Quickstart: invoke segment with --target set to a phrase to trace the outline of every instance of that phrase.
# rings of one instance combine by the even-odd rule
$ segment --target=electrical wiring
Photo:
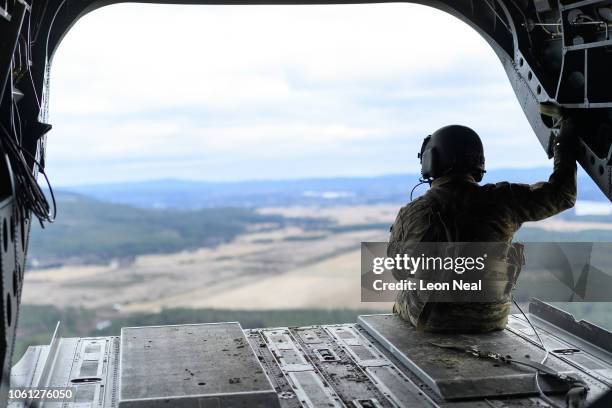
[[[533,325],[518,303],[513,296],[512,300],[515,305],[523,316],[531,328],[534,332],[541,346],[545,352],[544,358],[540,362],[540,364],[544,364],[548,358],[550,353],[548,349],[545,345],[538,332]],[[564,408],[547,397],[541,387],[539,383],[539,372],[540,371],[536,370],[535,375],[535,381],[536,387],[539,393],[541,398],[548,404],[555,408]]]
[[[31,27],[32,7],[28,14],[27,41],[28,56],[26,61],[28,74],[32,85],[33,94],[35,98],[38,107],[40,112],[41,106],[41,102],[38,95],[32,73],[31,68],[33,61],[31,60],[32,56],[32,46],[33,42],[31,34]],[[45,11],[46,9],[46,3],[45,4]]]
[[[33,77],[31,71],[28,66],[28,71],[32,86],[34,96],[38,107],[40,111],[41,107],[41,102],[39,98],[37,93],[36,88]]]
[[[16,101],[13,101],[11,113],[11,121],[13,128],[15,139],[11,139],[9,134],[9,140],[14,142],[14,144],[20,154],[21,162],[25,164],[25,170],[31,183],[30,186],[30,199],[25,201],[38,204],[33,206],[25,206],[29,209],[36,215],[43,227],[43,222],[53,222],[56,216],[56,203],[53,190],[44,168],[36,158],[26,150],[22,148],[22,143],[23,137],[21,115],[18,107]],[[44,193],[40,187],[33,171],[27,163],[23,159],[24,153],[36,167],[36,171],[44,176],[47,185],[53,202],[53,211],[51,215],[49,203]]]
[[[15,137],[0,123],[0,129],[4,132],[4,137],[0,137],[0,145],[5,153],[12,171],[15,182],[14,189],[15,197],[19,205],[26,209],[31,211],[39,220],[43,228],[45,222],[53,222],[56,215],[56,202],[54,193],[52,187],[44,169],[38,161],[18,143]],[[26,156],[33,162],[38,172],[43,175],[47,183],[52,201],[52,207],[39,184],[32,170],[26,160]]]
[[[23,139],[22,127],[21,116],[17,107],[15,101],[13,101],[13,105],[14,105],[13,111],[16,115],[17,121],[13,125],[18,135],[18,143],[21,144]],[[17,127],[14,126],[18,125],[17,126]]]
[[[41,13],[40,18],[38,18],[39,23],[37,27],[31,42],[33,44],[37,42],[40,32],[42,25],[42,23],[46,14],[48,6],[49,1],[45,1],[44,6],[44,7]]]
[[[50,36],[57,16],[66,3],[66,0],[63,0],[58,7],[53,16],[49,25],[49,29],[47,33],[45,48],[45,62],[48,66],[49,61],[48,60],[48,52]]]
[[[502,18],[497,11],[495,7],[495,5],[491,5],[488,0],[485,0],[485,2],[494,14],[495,16],[510,33],[512,33],[512,31],[510,27],[508,25]]]
[[[53,222],[57,214],[55,195],[48,177],[43,166],[35,157],[36,153],[32,153],[23,147],[23,122],[16,99],[12,98],[8,107],[8,124],[0,124],[0,150],[11,177],[11,189],[17,205],[21,208],[32,213],[39,221],[43,228],[46,222]],[[28,72],[32,86],[33,95],[40,110],[41,101],[38,95],[31,68],[32,63],[31,18],[32,11],[30,7],[27,23],[27,32],[20,33],[20,40],[24,47],[18,47],[12,64],[18,64],[18,72],[24,72],[23,59],[25,58],[25,68]],[[37,179],[37,174],[42,174],[48,187],[51,203]],[[43,147],[39,140],[34,146]],[[31,135],[35,138],[39,135]]]

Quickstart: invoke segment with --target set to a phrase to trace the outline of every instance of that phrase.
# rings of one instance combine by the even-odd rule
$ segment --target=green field
[[[40,267],[51,266],[66,263],[100,263],[107,264],[111,259],[131,258],[137,255],[157,253],[170,253],[178,251],[211,246],[230,241],[254,224],[265,224],[274,229],[291,223],[307,226],[313,220],[289,219],[276,215],[262,215],[250,208],[213,208],[191,211],[142,209],[120,204],[106,203],[74,194],[60,193],[57,198],[59,210],[56,222],[42,229],[35,223],[32,228],[29,245],[29,263]]]

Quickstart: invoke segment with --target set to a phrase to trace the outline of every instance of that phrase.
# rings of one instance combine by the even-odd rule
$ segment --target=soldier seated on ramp
[[[388,256],[395,256],[402,243],[447,242],[491,242],[506,243],[510,248],[513,236],[524,222],[541,220],[559,213],[574,206],[576,198],[576,162],[577,140],[575,133],[576,126],[573,120],[565,119],[561,125],[561,131],[554,144],[554,170],[548,181],[530,185],[506,182],[479,185],[485,172],[483,145],[477,133],[465,126],[454,125],[443,127],[424,140],[419,157],[421,161],[423,179],[430,183],[431,188],[422,196],[412,201],[400,210],[392,227],[389,242]],[[458,333],[476,333],[505,329],[511,304],[510,292],[492,302],[442,302],[428,301],[419,290],[405,290],[398,294],[393,311],[423,331]],[[521,262],[511,256],[518,251],[510,251],[506,262],[520,271]],[[399,271],[394,271],[395,279],[403,279]]]

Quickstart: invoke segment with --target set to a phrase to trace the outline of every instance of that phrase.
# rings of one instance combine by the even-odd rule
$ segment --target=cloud
[[[55,128],[49,136],[48,169],[58,184],[66,184],[169,177],[228,179],[361,175],[415,171],[419,165],[414,157],[424,135],[447,123],[465,123],[482,133],[490,167],[544,165],[547,159],[526,121],[498,59],[487,44],[476,32],[455,18],[427,7],[404,4],[381,4],[321,6],[181,6],[124,4],[105,7],[82,18],[65,38],[54,57],[51,75],[51,120]]]

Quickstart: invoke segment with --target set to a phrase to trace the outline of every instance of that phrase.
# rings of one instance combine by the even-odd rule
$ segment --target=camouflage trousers
[[[444,302],[428,304],[429,312],[425,318],[422,314],[425,304],[415,299],[412,292],[404,291],[398,294],[393,310],[404,320],[411,322],[415,327],[430,332],[453,333],[482,333],[497,330],[501,330],[506,327],[511,305],[510,299],[493,303],[475,302],[468,303],[466,302],[456,303]]]

